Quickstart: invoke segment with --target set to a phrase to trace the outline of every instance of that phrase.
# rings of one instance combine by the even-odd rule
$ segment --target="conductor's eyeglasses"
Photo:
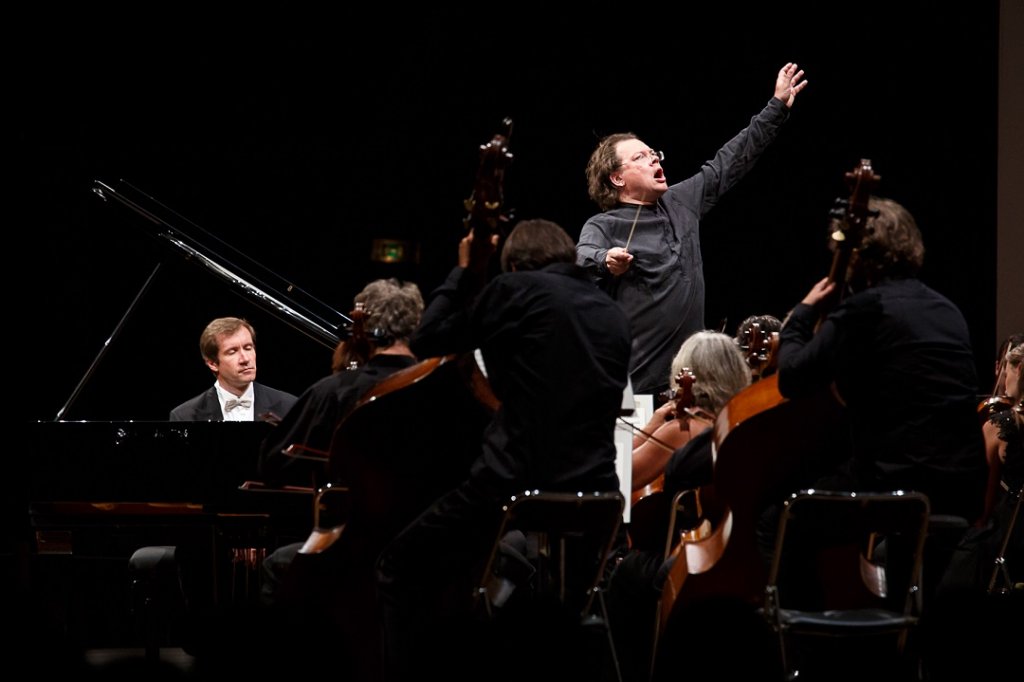
[[[652,160],[656,158],[659,162],[664,160],[665,156],[664,152],[651,149],[640,151],[633,154],[628,161],[635,163],[648,163]],[[623,162],[618,165],[623,165],[627,162]]]

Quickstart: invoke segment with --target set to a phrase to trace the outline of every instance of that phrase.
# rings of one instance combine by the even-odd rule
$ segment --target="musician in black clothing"
[[[397,371],[417,362],[408,345],[410,337],[421,319],[424,303],[419,288],[413,283],[402,283],[394,279],[379,279],[368,284],[354,299],[357,306],[362,305],[366,317],[358,322],[357,337],[343,339],[335,353],[334,372],[313,384],[301,396],[276,429],[262,443],[260,455],[260,472],[264,481],[272,485],[317,485],[325,483],[326,462],[288,456],[284,451],[292,445],[301,446],[311,453],[327,456],[336,427],[364,393],[379,381]],[[262,599],[267,603],[271,602],[302,542],[276,549],[263,563]],[[358,365],[347,369],[336,360],[342,357],[351,359]],[[364,346],[366,350],[353,354],[353,346]],[[370,357],[355,359],[364,352]]]
[[[385,377],[416,362],[408,343],[419,322],[425,305],[417,284],[400,282],[394,278],[374,280],[354,297],[355,304],[364,306],[365,317],[357,323],[361,328],[356,330],[357,338],[344,339],[336,350],[332,374],[318,381],[304,391],[276,429],[263,443],[260,456],[260,473],[267,482],[274,484],[310,485],[309,468],[298,463],[308,461],[285,456],[282,452],[291,445],[299,445],[314,451],[327,452],[336,426],[364,392]],[[352,346],[366,346],[357,355],[365,353],[368,357],[354,357]],[[350,358],[355,366],[349,366]]]
[[[878,214],[868,218],[862,243],[853,252],[846,275],[852,291],[814,330],[820,316],[818,307],[836,286],[825,279],[817,283],[795,308],[780,333],[779,389],[784,397],[804,396],[834,383],[848,414],[853,455],[832,483],[853,490],[917,490],[928,494],[933,513],[958,515],[974,522],[982,512],[987,469],[976,413],[978,378],[966,320],[954,304],[916,278],[924,257],[924,245],[916,222],[904,207],[890,199],[871,198],[868,208]]]
[[[950,595],[940,583],[968,526],[982,515],[988,473],[977,415],[978,376],[968,326],[957,306],[917,278],[926,251],[915,219],[905,207],[889,199],[869,197],[862,238],[853,245],[846,271],[835,276],[848,283],[848,292],[827,315],[823,314],[837,285],[826,278],[816,283],[792,312],[781,330],[777,377],[779,391],[785,398],[804,398],[827,392],[830,386],[845,407],[846,437],[819,452],[810,464],[819,465],[837,451],[845,455],[801,485],[821,490],[880,491],[915,490],[928,495],[932,515],[963,517],[964,525],[936,524],[929,528],[923,559],[921,600],[923,665],[932,668],[929,624],[941,622],[950,610]],[[759,516],[757,532],[760,548],[765,557],[771,556],[780,505],[771,505]],[[884,562],[905,561],[910,552],[899,535],[884,538]],[[815,588],[813,574],[802,580],[810,594]],[[890,594],[900,594],[905,586],[888,583]],[[824,526],[815,530],[824,540],[833,529]]]
[[[424,679],[436,673],[450,680],[479,675],[483,671],[466,669],[468,657],[478,652],[465,638],[470,636],[469,595],[497,532],[503,502],[526,489],[553,491],[617,491],[613,432],[627,379],[630,339],[626,314],[575,265],[575,244],[559,225],[543,219],[520,222],[510,233],[501,253],[502,272],[479,292],[470,253],[488,256],[488,249],[472,250],[472,234],[460,242],[459,265],[434,293],[411,345],[416,354],[428,357],[480,349],[490,386],[501,404],[483,434],[482,452],[461,484],[432,505],[385,548],[378,562],[377,584],[383,608],[386,667],[391,680]],[[423,453],[423,456],[443,457],[445,453]]]
[[[289,671],[327,672],[357,679],[376,679],[379,666],[379,642],[374,621],[372,570],[379,536],[391,537],[397,530],[388,529],[378,518],[367,519],[362,503],[349,501],[345,511],[331,510],[347,523],[342,534],[328,547],[318,547],[317,553],[299,554],[304,543],[292,543],[276,549],[263,561],[260,602],[265,607],[266,633],[272,633],[272,648],[255,653],[275,659],[289,658]],[[338,459],[360,457],[360,453],[332,445],[337,428],[360,404],[360,399],[379,382],[416,363],[408,342],[421,317],[424,305],[418,286],[393,279],[380,279],[369,283],[355,298],[354,324],[350,335],[339,344],[332,360],[333,373],[310,386],[261,447],[260,468],[264,480],[275,485],[321,485],[328,481],[364,489],[363,481],[336,480],[344,466]],[[288,456],[283,451],[291,445],[303,446],[308,454],[335,457],[328,468],[326,461]],[[380,499],[387,494],[381,486],[353,491],[352,498]],[[333,657],[310,657],[307,652],[321,648],[332,651]],[[405,419],[403,423],[409,429],[415,420]]]

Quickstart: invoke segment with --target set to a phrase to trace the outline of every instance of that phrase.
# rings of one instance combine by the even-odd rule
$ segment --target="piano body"
[[[9,534],[15,586],[29,612],[42,608],[52,624],[79,647],[141,646],[132,600],[128,558],[142,546],[168,545],[193,547],[209,568],[210,603],[221,604],[253,598],[258,589],[259,562],[266,553],[283,544],[306,539],[312,524],[312,490],[262,491],[242,488],[245,482],[258,479],[257,465],[260,443],[274,426],[263,422],[68,421],[78,411],[76,401],[139,304],[159,264],[54,420],[29,423],[28,450],[14,461]],[[128,207],[134,220],[173,252],[218,279],[231,290],[324,347],[326,359],[351,321],[125,182],[109,184],[97,180],[93,191],[109,205]]]

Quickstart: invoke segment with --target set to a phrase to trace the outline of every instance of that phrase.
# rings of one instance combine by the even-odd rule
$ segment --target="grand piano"
[[[272,548],[306,537],[312,524],[312,496],[310,490],[263,490],[258,484],[257,460],[261,442],[274,426],[268,423],[74,420],[81,397],[145,298],[163,262],[155,268],[54,420],[31,422],[24,454],[13,460],[10,536],[17,591],[33,601],[26,609],[42,608],[53,624],[80,647],[139,645],[131,600],[128,558],[145,545],[196,545],[211,561],[213,600],[221,603],[252,598],[258,586],[259,560]],[[289,329],[323,347],[327,358],[351,320],[205,231],[127,182],[107,183],[97,179],[92,190],[112,214],[129,221],[162,244],[163,253],[199,268],[198,277],[213,277],[222,287],[276,318]]]

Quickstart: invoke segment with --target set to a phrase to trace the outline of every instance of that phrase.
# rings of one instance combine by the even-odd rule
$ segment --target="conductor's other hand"
[[[634,256],[621,247],[614,247],[608,250],[605,263],[608,270],[613,276],[618,276],[624,273],[629,267]]]

